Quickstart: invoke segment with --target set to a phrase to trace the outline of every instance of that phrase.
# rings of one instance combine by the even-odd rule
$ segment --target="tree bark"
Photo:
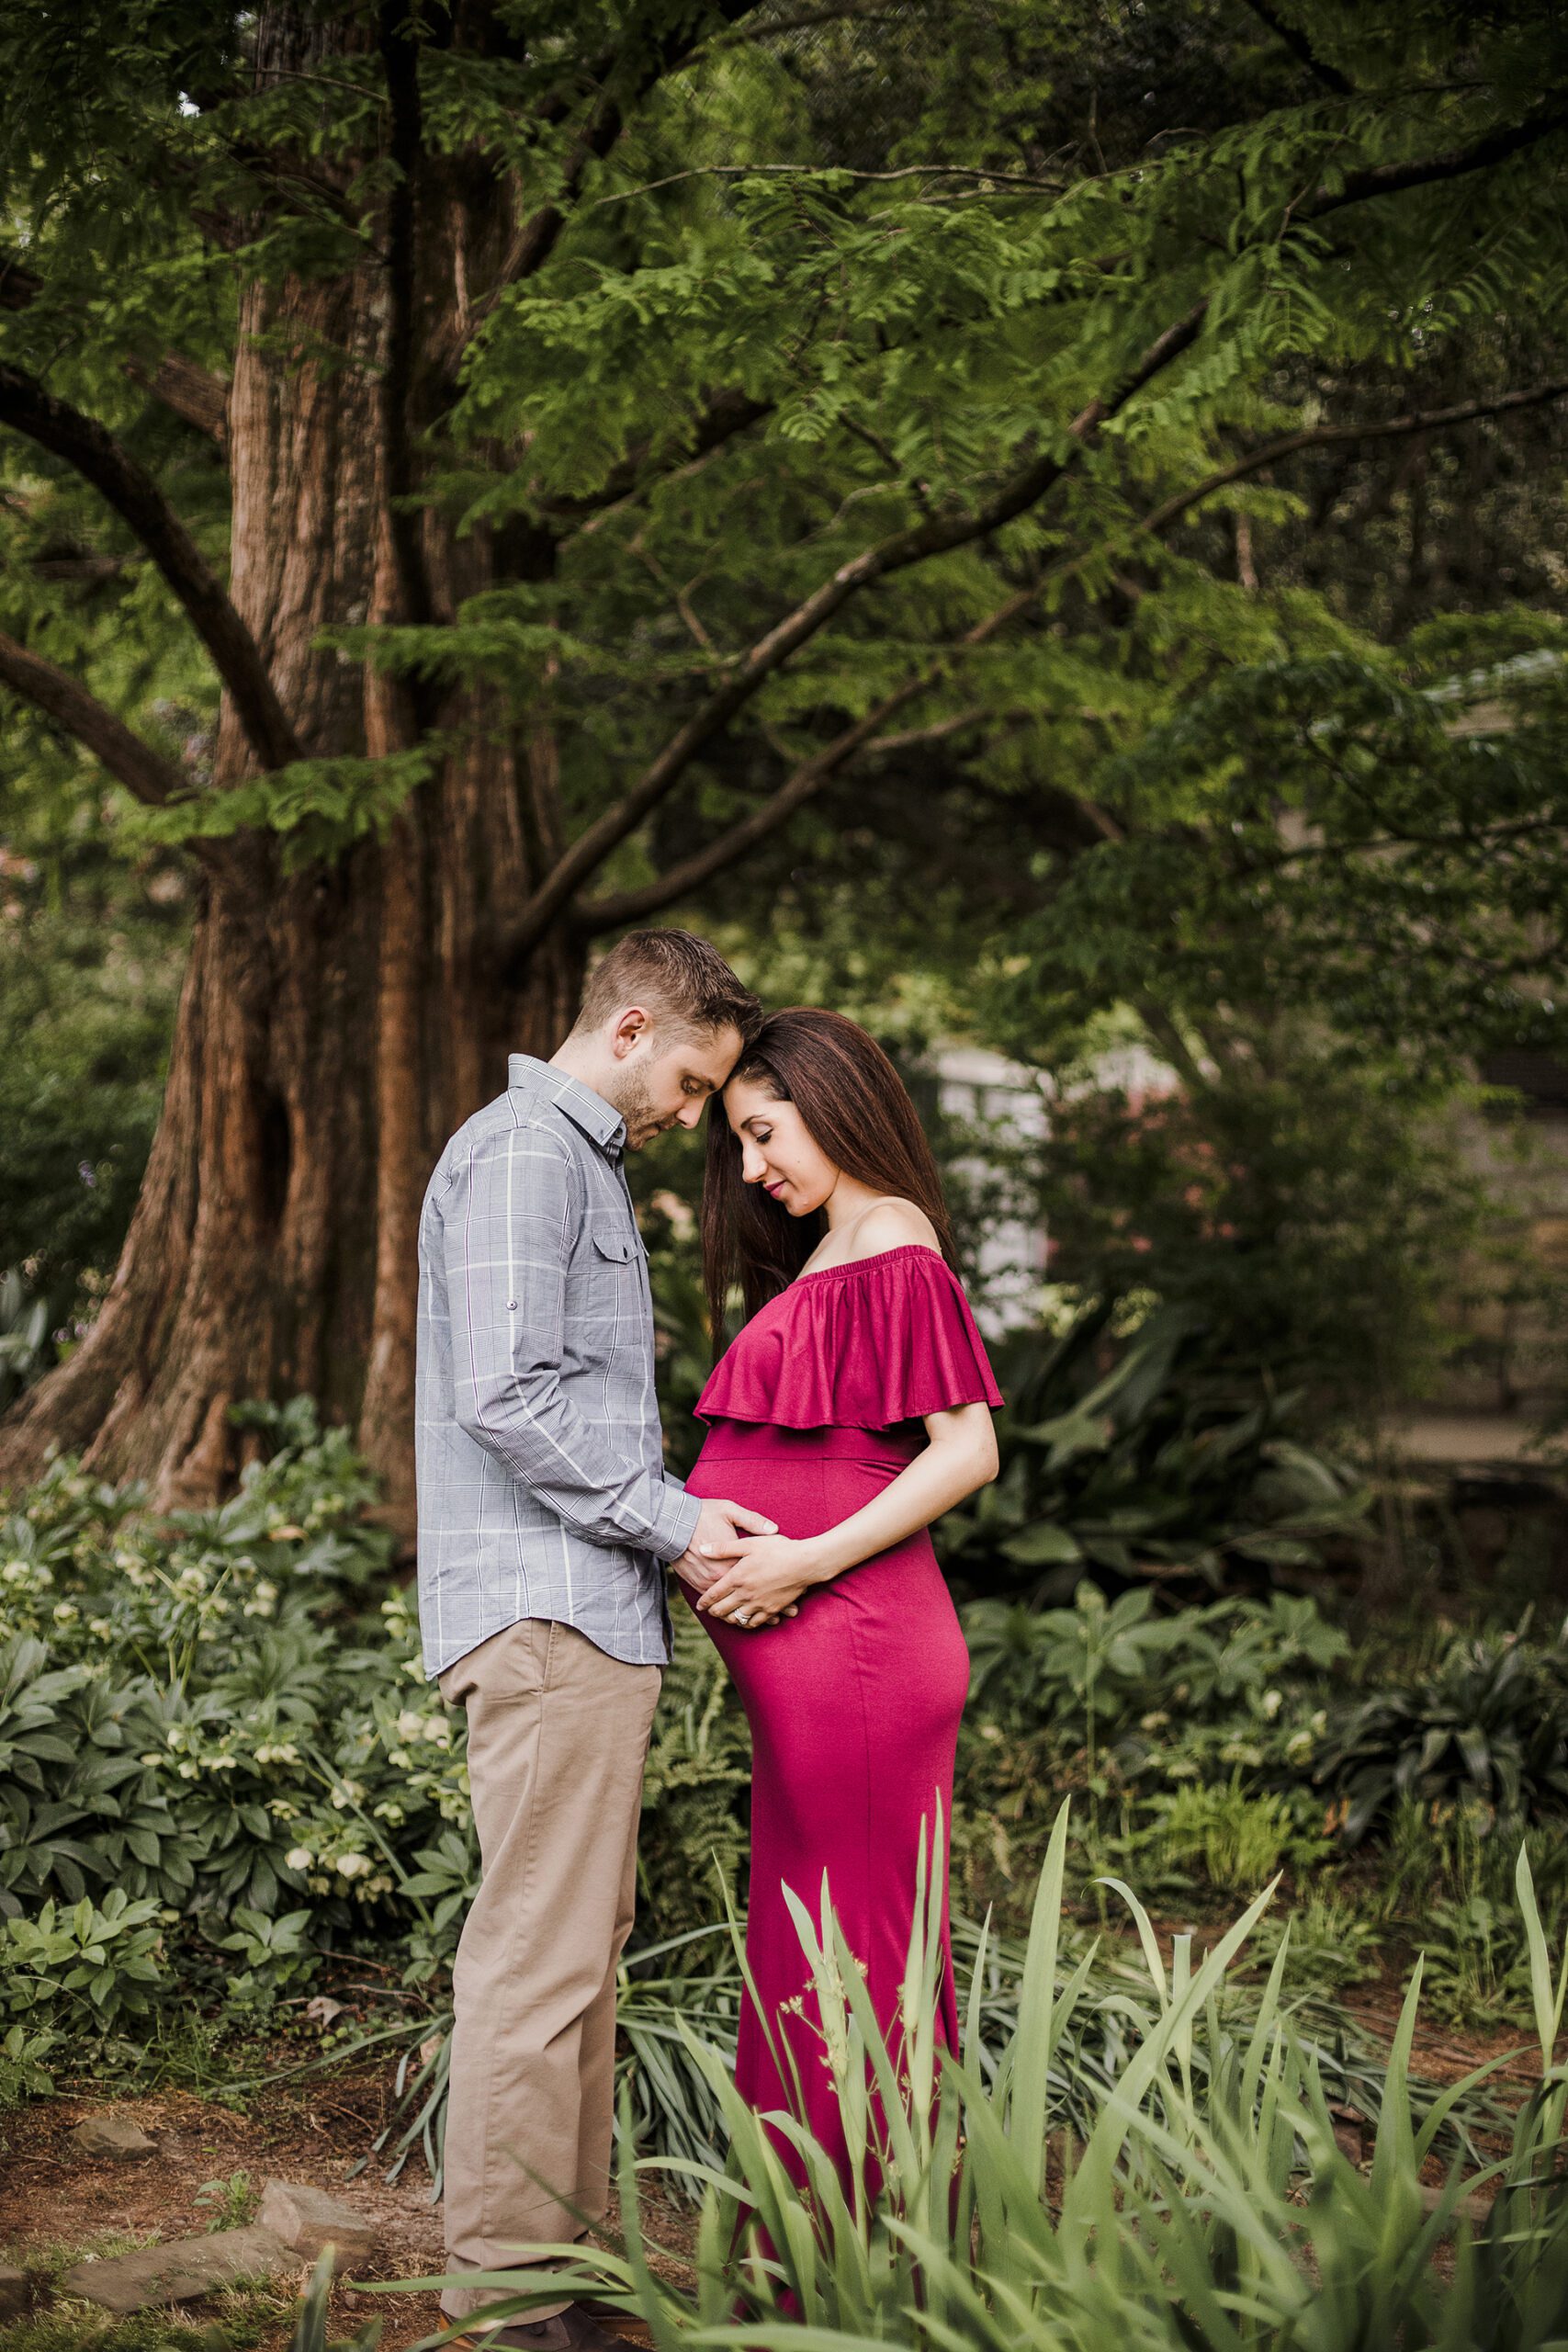
[[[529,781],[475,690],[420,710],[398,685],[315,643],[324,627],[410,616],[409,539],[389,502],[408,487],[407,451],[422,423],[419,386],[397,359],[432,342],[461,284],[490,281],[511,225],[491,178],[469,203],[457,158],[423,187],[418,275],[390,300],[380,259],[336,279],[251,287],[245,295],[228,413],[233,505],[230,598],[265,662],[281,707],[308,757],[395,751],[434,726],[466,741],[378,841],[290,874],[276,839],[251,834],[209,846],[160,1125],[128,1240],[99,1317],[74,1353],[23,1398],[0,1432],[0,1482],[34,1476],[51,1447],[80,1451],[104,1476],[145,1477],[162,1507],[210,1499],[239,1465],[228,1408],[245,1399],[310,1393],[356,1432],[405,1531],[411,1523],[417,1212],[427,1175],[448,1133],[504,1084],[507,1050],[553,1051],[575,1008],[585,951],[563,928],[501,985],[493,944],[539,881],[541,848],[525,817]],[[496,548],[483,531],[461,540],[427,517],[419,539],[420,592],[437,623],[496,576]],[[279,6],[265,12],[258,33],[257,76],[321,68],[343,28]],[[224,695],[213,780],[220,789],[257,773],[253,736]]]

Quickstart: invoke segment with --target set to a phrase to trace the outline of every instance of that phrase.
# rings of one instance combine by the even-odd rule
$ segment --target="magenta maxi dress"
[[[790,1887],[818,1923],[822,1877],[892,2049],[911,1927],[922,1826],[929,1868],[940,1808],[943,1957],[939,2038],[957,2047],[957,2006],[947,1940],[945,1883],[956,1736],[969,1681],[967,1648],[926,1530],[802,1595],[798,1616],[753,1632],[700,1615],[738,1687],[754,1737],[747,1958],[768,2029],[793,2059],[813,2134],[844,2169],[847,2158],[807,1962],[782,1891]],[[922,1416],[969,1403],[1002,1401],[961,1283],[935,1250],[910,1244],[865,1259],[805,1272],[753,1317],[720,1361],[694,1409],[712,1425],[687,1488],[699,1497],[733,1499],[767,1513],[793,1539],[819,1534],[853,1513],[895,1478],[925,1442]],[[792,2107],[792,2094],[750,1998],[740,2016],[737,2087],[758,2113]]]

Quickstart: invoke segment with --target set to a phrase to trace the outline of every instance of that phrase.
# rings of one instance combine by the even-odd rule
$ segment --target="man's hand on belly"
[[[777,1534],[776,1523],[761,1513],[731,1501],[704,1499],[698,1522],[687,1551],[672,1564],[676,1573],[696,1595],[703,1592],[739,1558],[745,1539]],[[777,1622],[771,1614],[764,1622]]]
[[[673,1563],[677,1573],[698,1590],[705,1589],[726,1565],[739,1556],[745,1537],[776,1533],[776,1523],[747,1507],[729,1501],[705,1498],[702,1500],[699,1519],[686,1552]]]

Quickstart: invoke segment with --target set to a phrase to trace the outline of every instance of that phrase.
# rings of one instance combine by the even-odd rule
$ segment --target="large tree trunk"
[[[447,1133],[504,1083],[508,1048],[549,1053],[570,1023],[581,975],[581,947],[566,933],[544,941],[524,974],[502,985],[493,947],[552,844],[540,839],[528,765],[473,695],[416,711],[400,688],[313,642],[323,627],[409,616],[409,532],[400,553],[390,497],[408,481],[398,456],[419,426],[419,388],[392,348],[402,317],[406,354],[436,343],[464,284],[483,281],[507,226],[494,177],[465,190],[456,164],[443,163],[444,181],[423,189],[418,275],[390,301],[379,262],[335,281],[252,288],[246,294],[228,422],[234,503],[231,595],[261,650],[307,756],[394,750],[433,725],[468,737],[380,840],[289,874],[276,839],[242,834],[208,862],[162,1119],[126,1248],[97,1321],[73,1355],[25,1398],[0,1436],[0,1480],[33,1474],[51,1445],[80,1450],[106,1475],[145,1476],[162,1504],[210,1498],[236,1467],[239,1441],[226,1416],[235,1401],[310,1392],[356,1431],[406,1527],[411,1515],[416,1222],[423,1182]],[[413,555],[427,618],[439,622],[496,575],[496,548],[482,532],[461,540],[428,518]],[[257,75],[319,65],[342,30],[277,8],[261,21]],[[250,752],[226,698],[215,761],[220,787],[254,773]]]

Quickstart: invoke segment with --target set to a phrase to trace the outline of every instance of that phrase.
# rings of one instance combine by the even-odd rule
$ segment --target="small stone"
[[[28,2309],[31,2300],[29,2283],[25,2273],[10,2266],[0,2264],[0,2321],[6,2321],[21,2316]]]
[[[61,2285],[64,2293],[86,2299],[118,2315],[171,2303],[197,2300],[246,2279],[298,2273],[300,2257],[268,2231],[255,2225],[142,2248],[125,2256],[84,2260],[66,2272]]]
[[[1469,2222],[1473,2229],[1483,2228],[1490,2221],[1493,2200],[1483,2195],[1470,2193],[1459,2199],[1445,2226],[1445,2231],[1455,2229],[1461,2219]],[[1442,2205],[1448,2194],[1446,2188],[1428,2184],[1420,2184],[1420,2194],[1423,2206],[1429,2216]]]
[[[135,2161],[155,2154],[156,2143],[136,2123],[118,2117],[93,2115],[75,2126],[69,2137],[76,2150],[88,2155],[119,2161]]]
[[[270,2178],[265,2181],[257,2222],[299,2255],[313,2261],[329,2243],[335,2248],[340,2268],[345,2262],[366,2258],[375,2250],[377,2225],[346,2201],[313,2186]]]

